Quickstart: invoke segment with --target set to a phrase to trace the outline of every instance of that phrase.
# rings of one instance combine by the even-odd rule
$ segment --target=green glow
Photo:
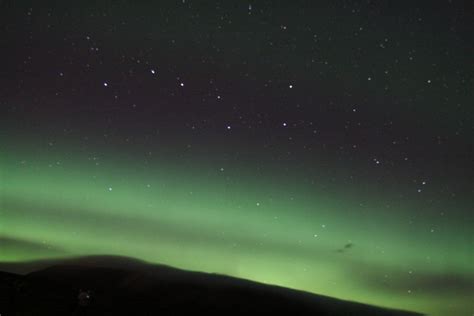
[[[414,282],[412,287],[390,289],[390,284],[398,279],[415,280],[419,274],[444,275],[455,271],[471,277],[474,273],[472,265],[471,233],[469,228],[453,219],[445,219],[437,224],[436,233],[429,232],[430,226],[423,221],[408,225],[404,214],[417,207],[416,201],[410,204],[393,206],[390,212],[380,212],[384,197],[364,196],[356,199],[355,195],[332,196],[322,191],[282,177],[249,175],[244,165],[224,170],[208,165],[193,165],[185,168],[157,158],[143,169],[133,158],[122,160],[114,159],[112,154],[97,160],[78,155],[56,164],[58,155],[64,157],[68,151],[63,147],[60,152],[37,155],[31,160],[15,151],[3,156],[1,162],[0,237],[35,243],[43,246],[37,251],[24,250],[19,247],[2,247],[0,261],[18,261],[59,256],[94,254],[114,254],[130,256],[192,270],[221,273],[376,305],[413,310],[437,315],[470,310],[469,295],[446,293],[427,293]],[[384,286],[377,288],[367,283],[377,278]],[[355,246],[341,253],[336,250],[351,242]],[[351,192],[349,188],[341,188],[341,192]]]

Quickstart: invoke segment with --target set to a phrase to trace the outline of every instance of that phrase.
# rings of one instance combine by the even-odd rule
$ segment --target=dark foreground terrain
[[[151,265],[140,261],[117,257],[88,257],[59,261],[35,262],[27,264],[0,264],[0,270],[11,272],[0,272],[0,316],[22,315],[194,315],[320,315],[418,315],[413,313],[385,309],[331,298],[275,286],[271,286],[245,280],[218,275],[185,271],[165,266]],[[80,289],[90,291],[90,298],[85,306],[81,306],[78,300]]]

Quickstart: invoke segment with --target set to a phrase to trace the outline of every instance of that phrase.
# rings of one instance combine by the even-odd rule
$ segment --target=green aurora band
[[[15,262],[37,259],[95,254],[113,254],[134,257],[190,270],[219,273],[355,301],[440,315],[472,312],[471,294],[474,269],[472,262],[472,234],[469,227],[447,214],[437,222],[415,221],[409,225],[406,219],[411,209],[421,207],[417,202],[393,205],[390,212],[377,211],[385,207],[383,196],[357,196],[351,188],[342,188],[340,197],[297,180],[273,175],[252,175],[245,165],[227,167],[223,170],[210,165],[192,164],[184,165],[155,157],[145,168],[132,158],[119,159],[112,153],[96,158],[73,154],[65,147],[55,152],[35,154],[16,151],[10,147],[1,157],[0,200],[0,261]]]

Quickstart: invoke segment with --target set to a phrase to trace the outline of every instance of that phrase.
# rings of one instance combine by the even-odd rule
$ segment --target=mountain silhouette
[[[62,260],[40,261],[21,264],[1,264],[0,270],[7,271],[31,270],[24,275],[8,272],[0,272],[0,314],[5,315],[182,315],[186,314],[219,315],[257,315],[268,314],[341,316],[356,315],[420,315],[416,313],[388,309],[336,299],[281,287],[269,285],[222,275],[186,271],[162,265],[149,264],[143,261],[118,256],[91,256]],[[87,299],[85,304],[78,303],[78,296],[81,291],[86,294]]]

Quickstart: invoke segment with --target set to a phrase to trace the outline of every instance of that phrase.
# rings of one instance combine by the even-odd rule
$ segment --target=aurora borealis
[[[460,2],[403,4],[392,5],[358,1],[320,2],[317,7],[309,2],[197,2],[185,0],[148,4],[125,1],[86,2],[74,5],[0,1],[2,53],[0,118],[0,262],[95,254],[117,254],[196,271],[215,272],[359,302],[438,315],[471,315],[474,311],[473,219],[473,73],[470,11]]]

